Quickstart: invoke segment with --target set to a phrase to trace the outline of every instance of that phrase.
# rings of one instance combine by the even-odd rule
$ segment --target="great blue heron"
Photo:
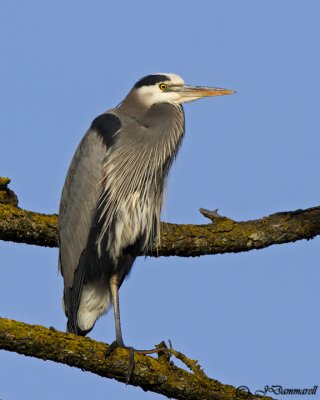
[[[68,319],[67,330],[78,335],[86,335],[93,327],[97,320],[113,303],[117,346],[124,346],[121,330],[118,291],[123,281],[130,271],[137,254],[146,252],[159,236],[160,216],[165,181],[171,164],[180,146],[184,132],[184,114],[182,103],[193,101],[204,97],[231,94],[232,90],[217,88],[193,86],[187,86],[180,76],[170,73],[161,73],[147,76],[138,81],[120,105],[104,113],[96,118],[78,146],[68,171],[62,193],[59,214],[59,266],[64,279],[64,291],[63,300],[65,312]]]

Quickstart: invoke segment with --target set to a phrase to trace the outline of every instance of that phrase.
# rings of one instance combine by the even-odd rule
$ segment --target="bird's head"
[[[234,91],[226,89],[213,87],[195,86],[186,85],[183,79],[178,75],[171,73],[159,73],[157,74],[149,75],[139,80],[134,86],[126,98],[131,103],[136,102],[148,108],[157,103],[172,103],[180,105],[184,103],[193,101],[204,97],[225,95],[234,93]]]

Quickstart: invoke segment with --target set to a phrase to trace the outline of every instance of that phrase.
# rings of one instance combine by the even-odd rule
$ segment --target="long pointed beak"
[[[237,93],[233,90],[213,87],[195,86],[183,85],[181,86],[169,86],[169,91],[176,92],[179,97],[178,101],[180,104],[190,102],[204,97],[215,96],[219,96]]]
[[[198,98],[212,96],[219,96],[237,93],[233,90],[221,88],[209,87],[185,85],[181,87],[181,91],[185,97],[196,97]]]

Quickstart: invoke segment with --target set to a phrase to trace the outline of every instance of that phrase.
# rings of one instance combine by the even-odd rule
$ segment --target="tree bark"
[[[206,225],[182,225],[162,223],[161,230],[161,245],[151,250],[147,255],[154,256],[198,256],[208,254],[239,252],[265,248],[271,245],[292,242],[304,239],[311,239],[320,234],[320,206],[307,209],[278,213],[256,220],[239,222],[220,216],[216,212],[200,209],[201,213],[212,221]],[[104,377],[115,379],[125,383],[128,370],[128,352],[124,349],[117,349],[106,359],[104,355],[108,346],[87,338],[62,333],[55,330],[2,318],[0,318],[0,349],[11,351],[45,360],[50,360],[92,372]],[[170,361],[166,353],[159,354],[158,359],[148,356],[135,353],[135,368],[131,377],[129,384],[177,399],[211,399],[218,400],[241,399],[271,399],[242,392],[231,386],[223,384],[206,376],[196,362],[171,348],[169,352],[186,364],[192,373],[177,367]],[[3,240],[43,246],[56,247],[58,243],[57,230],[57,215],[47,215],[20,209],[16,195],[8,188],[9,178],[0,178],[0,239]]]
[[[114,350],[109,357],[105,358],[105,353],[108,347],[106,344],[87,338],[61,332],[40,326],[27,324],[4,318],[0,318],[0,348],[44,360],[49,360],[79,368],[85,371],[89,371],[103,377],[116,379],[120,382],[126,382],[128,370],[128,351],[121,348]],[[134,369],[128,384],[141,387],[144,391],[150,391],[162,394],[170,398],[189,400],[237,400],[244,399],[253,400],[257,399],[264,400],[270,399],[270,397],[261,397],[240,391],[229,385],[225,385],[206,376],[197,363],[178,352],[172,350],[178,357],[193,369],[192,373],[177,367],[163,354],[156,358],[136,353],[134,354],[135,362]]]
[[[161,244],[146,254],[150,256],[179,256],[184,257],[223,253],[233,253],[265,248],[272,245],[293,242],[304,239],[309,240],[320,234],[320,206],[302,210],[276,213],[260,219],[238,222],[219,215],[215,212],[200,209],[203,215],[211,220],[211,223],[204,225],[179,224],[161,223]],[[58,216],[42,214],[17,208],[17,203],[1,200],[7,197],[1,194],[9,190],[5,185],[1,187],[1,179],[0,177],[0,240],[10,241],[49,247],[57,247],[58,243],[57,226]],[[11,195],[15,196],[11,190]]]

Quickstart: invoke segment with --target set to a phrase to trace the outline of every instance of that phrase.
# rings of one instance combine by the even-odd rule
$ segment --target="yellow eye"
[[[159,88],[163,91],[167,89],[167,85],[163,83],[161,83],[160,85],[159,83]]]

